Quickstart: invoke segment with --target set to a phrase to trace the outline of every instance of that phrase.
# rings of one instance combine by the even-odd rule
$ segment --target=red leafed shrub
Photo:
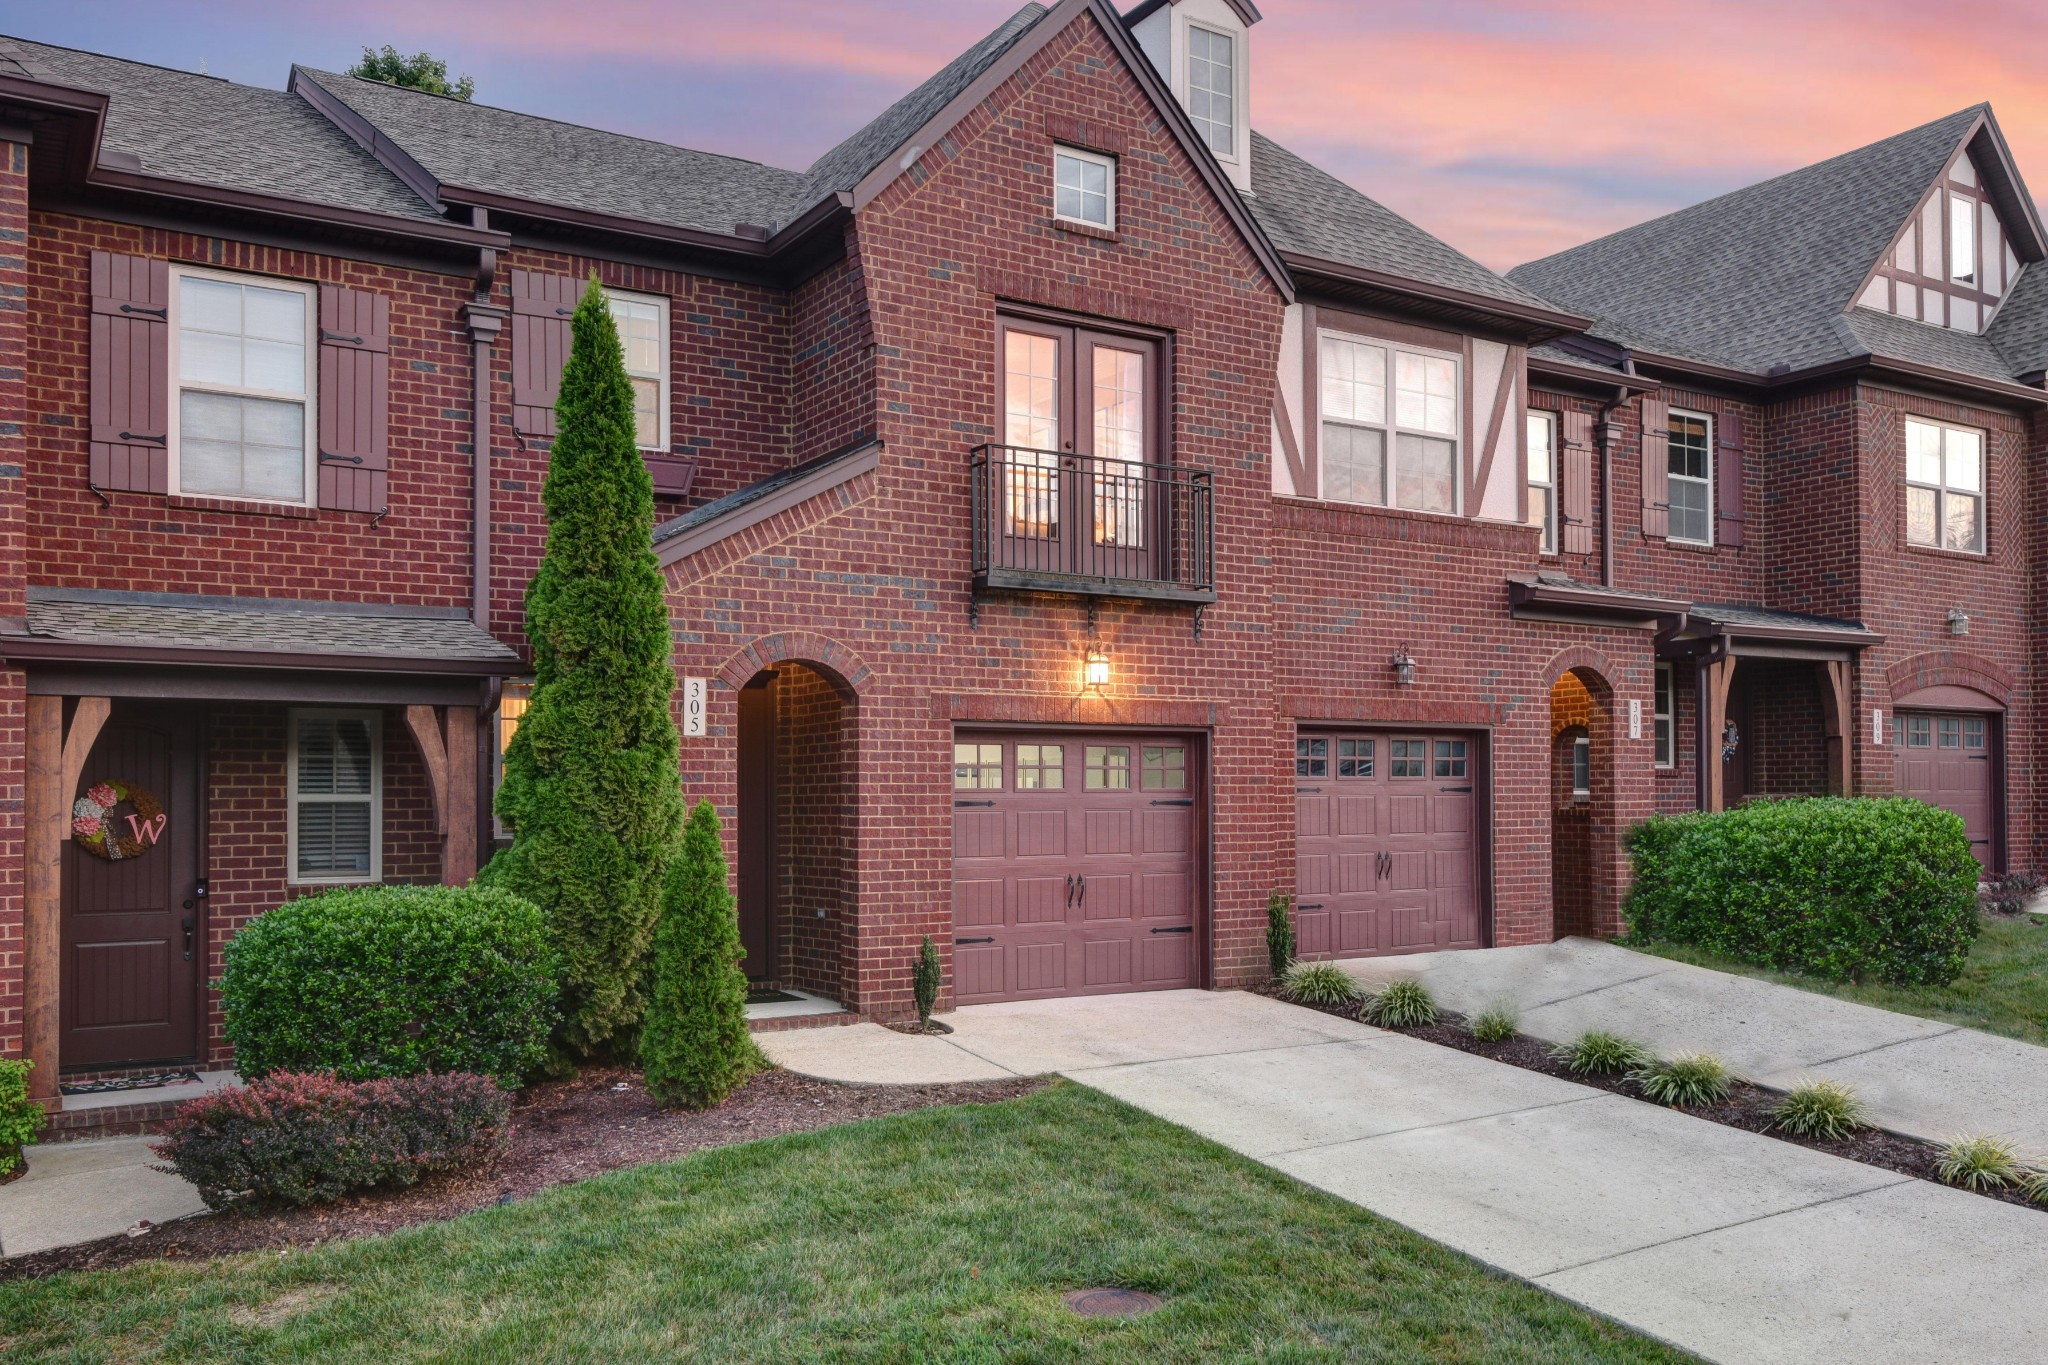
[[[193,1099],[180,1107],[154,1152],[195,1186],[209,1207],[216,1210],[273,1203],[304,1205],[332,1200],[351,1190],[381,1185],[410,1185],[423,1175],[484,1162],[497,1156],[510,1132],[510,1097],[487,1077],[460,1073],[423,1075],[356,1082],[338,1080],[330,1074],[279,1071],[244,1086]]]

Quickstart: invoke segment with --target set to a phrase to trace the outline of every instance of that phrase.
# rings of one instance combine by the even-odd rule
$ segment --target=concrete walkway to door
[[[947,1038],[901,1036],[872,1024],[757,1036],[774,1060],[802,1074],[875,1084],[1053,1072],[1092,1086],[1616,1320],[1712,1359],[1731,1362],[2036,1362],[2048,1358],[2048,1300],[2027,1288],[2048,1278],[2048,1214],[1966,1194],[1445,1048],[1241,993],[1174,992],[968,1007],[945,1017],[956,1031]]]
[[[1665,1056],[1680,1050],[1716,1052],[1741,1076],[1783,1090],[1805,1078],[1822,1077],[1853,1084],[1882,1128],[1939,1143],[1963,1134],[1986,1133],[2012,1140],[2025,1155],[2048,1157],[2048,1049],[1952,1024],[1904,1015],[1790,987],[1663,959],[1591,939],[1573,938],[1547,945],[1345,961],[1342,965],[1371,986],[1399,976],[1421,980],[1441,1005],[1468,1014],[1502,1003],[1514,1007],[1525,1035],[1557,1043],[1594,1028],[1631,1037]]]

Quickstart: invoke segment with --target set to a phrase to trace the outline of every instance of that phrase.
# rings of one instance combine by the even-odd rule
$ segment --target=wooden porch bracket
[[[23,947],[23,1028],[25,1053],[34,1064],[29,1083],[31,1096],[53,1113],[62,1107],[59,1085],[62,958],[62,860],[71,806],[88,756],[111,711],[111,700],[103,695],[78,698],[67,734],[61,696],[31,694],[27,699],[25,773],[25,889]]]
[[[1724,766],[1721,753],[1721,739],[1727,720],[1728,702],[1737,658],[1729,655],[1703,660],[1700,666],[1699,710],[1700,714],[1699,759],[1702,810],[1715,813],[1724,809]]]
[[[1827,756],[1828,792],[1836,797],[1853,795],[1854,718],[1850,697],[1850,663],[1846,660],[1825,660],[1816,663],[1822,699]]]
[[[427,768],[442,854],[442,884],[450,886],[467,885],[477,871],[477,764],[473,761],[477,740],[477,711],[475,707],[414,705],[406,707],[406,720]]]

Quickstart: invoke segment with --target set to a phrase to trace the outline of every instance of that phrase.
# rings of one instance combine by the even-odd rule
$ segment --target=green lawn
[[[1685,945],[1632,943],[1624,945],[1649,954],[1796,987],[1894,1011],[1947,1021],[2048,1046],[2048,923],[2031,916],[2023,920],[1986,917],[1963,974],[1948,987],[1840,984],[1757,967]]]
[[[155,1264],[0,1287],[0,1357],[10,1361],[601,1362],[691,1360],[724,1362],[1401,1361],[1677,1361],[1683,1358],[1530,1287],[1498,1277],[1406,1231],[1077,1085],[1062,1085],[1001,1105],[936,1109],[701,1153],[676,1163],[615,1173],[517,1204],[375,1240],[190,1265]],[[1061,1290],[1100,1284],[1132,1285],[1165,1295],[1161,1312],[1121,1323],[1078,1320],[1060,1304]]]

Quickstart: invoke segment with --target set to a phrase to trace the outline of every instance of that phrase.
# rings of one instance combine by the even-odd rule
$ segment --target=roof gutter
[[[387,674],[449,674],[484,677],[517,675],[525,666],[515,657],[491,660],[373,655],[326,655],[257,650],[220,650],[184,647],[93,643],[59,638],[9,635],[0,638],[0,653],[10,663],[17,660],[80,663],[125,663],[141,665],[177,665],[329,671]]]
[[[1586,330],[1594,325],[1594,319],[1536,306],[1505,301],[1447,286],[1429,284],[1336,261],[1295,252],[1282,252],[1282,259],[1295,271],[1364,286],[1425,301],[1451,304],[1547,331],[1531,338],[1531,345]]]

